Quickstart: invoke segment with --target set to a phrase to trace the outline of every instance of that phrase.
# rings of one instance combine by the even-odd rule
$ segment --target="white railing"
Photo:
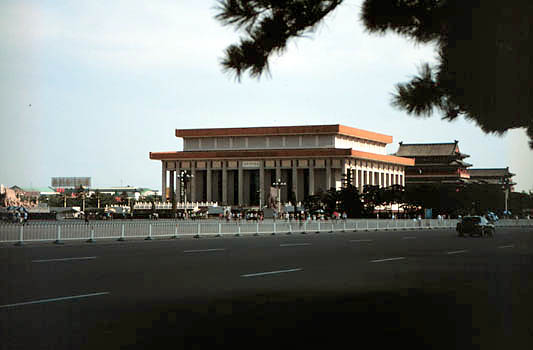
[[[220,220],[193,221],[173,220],[149,221],[150,220],[106,222],[60,222],[16,224],[0,224],[0,243],[15,242],[20,245],[24,242],[51,241],[58,243],[70,240],[86,240],[90,242],[101,239],[112,239],[125,240],[129,238],[144,238],[148,239],[170,237],[175,238],[191,236],[198,237],[202,236],[288,234],[305,233],[318,233],[401,230],[444,229],[455,229],[458,220],[454,219],[439,220],[435,219],[420,220],[406,219],[348,219],[350,220],[308,221],[267,220],[263,222],[227,222]],[[500,220],[496,225],[500,227],[533,227],[533,220]]]
[[[177,209],[197,209],[203,207],[209,207],[218,206],[218,202],[176,202]],[[138,202],[134,204],[134,209],[141,210],[152,209],[152,202]],[[154,204],[156,210],[165,209],[172,209],[172,202],[155,202]]]

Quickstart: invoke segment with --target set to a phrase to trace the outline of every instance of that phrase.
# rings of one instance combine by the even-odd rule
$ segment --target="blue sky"
[[[147,159],[150,151],[182,150],[182,142],[173,135],[176,128],[236,127],[288,125],[342,124],[391,135],[395,142],[387,147],[389,153],[396,151],[399,142],[452,142],[458,140],[461,151],[470,155],[466,160],[476,167],[508,167],[516,174],[517,190],[533,190],[533,153],[528,147],[524,130],[512,130],[501,137],[485,134],[472,123],[462,119],[451,123],[440,119],[439,115],[424,119],[415,118],[389,106],[394,83],[408,81],[422,62],[434,62],[435,54],[431,46],[421,46],[395,35],[378,36],[365,33],[358,19],[361,0],[347,1],[330,16],[318,31],[291,43],[286,53],[271,62],[271,76],[255,80],[245,77],[240,84],[222,71],[219,63],[225,47],[237,41],[238,33],[214,20],[215,0],[193,1],[48,1],[2,0],[0,4],[0,101],[1,108],[0,167],[0,184],[25,186],[48,186],[53,176],[92,176],[93,186],[127,185],[160,188],[160,163]]]

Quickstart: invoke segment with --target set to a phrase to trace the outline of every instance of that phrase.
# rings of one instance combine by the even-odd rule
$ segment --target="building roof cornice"
[[[368,140],[386,144],[392,143],[393,139],[392,136],[387,135],[337,124],[332,125],[319,125],[297,126],[261,127],[227,128],[186,129],[175,129],[175,136],[183,138],[200,137],[220,137],[243,136],[274,136],[297,135],[341,135]]]
[[[332,148],[326,148],[322,149],[271,149],[265,150],[213,151],[186,151],[164,152],[150,152],[149,158],[153,160],[195,160],[218,159],[256,159],[279,158],[317,158],[350,157],[409,166],[414,165],[414,160],[409,158],[399,157],[392,155],[385,155],[348,149]]]

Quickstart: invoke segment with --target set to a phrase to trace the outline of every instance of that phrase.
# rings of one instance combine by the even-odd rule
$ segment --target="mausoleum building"
[[[255,127],[245,128],[177,129],[174,135],[183,139],[183,151],[150,152],[150,159],[162,161],[162,193],[171,201],[194,201],[217,202],[222,205],[246,207],[267,205],[277,192],[273,190],[273,183],[281,182],[281,202],[300,202],[306,197],[331,188],[340,188],[343,175],[351,172],[354,185],[361,190],[365,184],[385,187],[395,184],[405,185],[405,168],[414,165],[413,159],[386,154],[385,147],[393,141],[391,136],[340,125],[318,125],[312,126]],[[189,175],[184,183],[184,171]]]

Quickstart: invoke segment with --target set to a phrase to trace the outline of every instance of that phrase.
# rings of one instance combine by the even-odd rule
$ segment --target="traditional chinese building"
[[[351,171],[354,184],[361,190],[365,184],[384,186],[396,184],[405,185],[405,168],[414,164],[412,159],[386,154],[385,147],[393,141],[391,136],[340,125],[319,125],[311,126],[256,127],[246,128],[188,129],[175,129],[175,136],[183,139],[183,151],[150,152],[150,159],[162,161],[162,192],[167,200],[180,202],[184,200],[191,201],[215,201],[224,205],[243,206],[264,206],[276,191],[272,191],[272,185],[276,182],[281,183],[281,201],[301,202],[306,196],[333,188],[340,188],[343,175]],[[190,176],[184,177],[184,170]]]
[[[490,185],[497,187],[501,189],[508,189],[513,190],[512,186],[517,184],[513,182],[512,177],[516,174],[514,174],[509,171],[509,167],[504,168],[474,168],[468,169],[471,181],[475,181],[476,183]]]
[[[459,184],[468,182],[470,176],[467,168],[472,165],[463,160],[470,156],[459,151],[458,141],[451,143],[406,144],[399,142],[399,148],[395,155],[401,157],[413,158],[415,165],[406,169],[406,185],[439,184]]]

